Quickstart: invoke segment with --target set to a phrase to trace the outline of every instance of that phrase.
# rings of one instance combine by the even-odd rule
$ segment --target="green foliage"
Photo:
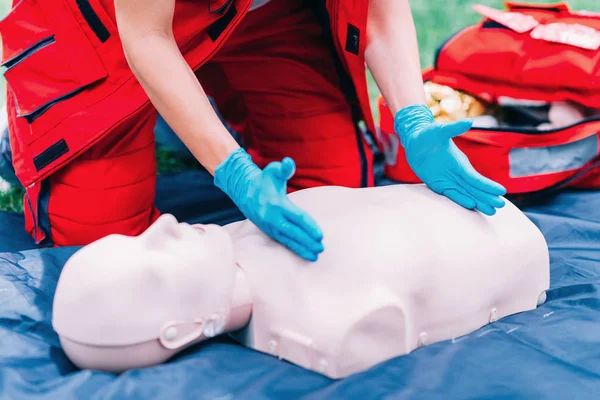
[[[197,161],[183,158],[167,150],[158,147],[156,154],[158,175],[169,173],[177,172],[185,170],[194,169],[200,168],[200,164]]]
[[[6,191],[0,191],[0,210],[12,212],[23,212],[23,198],[24,190],[20,187],[16,188],[12,187]]]

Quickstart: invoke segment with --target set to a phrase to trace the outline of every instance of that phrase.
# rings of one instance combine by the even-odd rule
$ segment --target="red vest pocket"
[[[106,77],[107,73],[96,53],[89,41],[71,40],[68,36],[75,37],[75,27],[72,36],[62,33],[58,34],[47,21],[42,11],[34,0],[22,0],[0,24],[3,44],[3,65],[6,69],[5,76],[10,96],[14,96],[18,118],[25,118],[30,125],[42,117],[45,112],[58,103],[69,100],[88,87]],[[44,124],[36,124],[36,128],[31,130],[31,134],[27,142],[30,143],[50,128]],[[81,38],[82,34],[76,35]]]
[[[14,59],[18,58],[21,53],[34,46],[38,43],[52,36],[52,33],[42,12],[34,6],[30,0],[23,0],[14,7],[6,18],[0,21],[0,32],[2,35],[2,63],[10,63]]]

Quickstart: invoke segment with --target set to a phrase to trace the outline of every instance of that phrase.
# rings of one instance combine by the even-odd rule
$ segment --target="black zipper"
[[[35,53],[39,51],[45,47],[51,44],[55,43],[55,39],[54,35],[43,39],[27,49],[21,53],[8,60],[4,62],[1,66],[6,68],[7,71],[14,67]]]
[[[32,123],[54,105],[75,96],[76,95],[89,86],[84,86],[76,89],[49,102],[41,106],[35,110],[27,114],[21,115],[19,116],[26,119],[29,124]]]
[[[600,121],[600,116],[596,117],[591,117],[583,119],[575,123],[557,128],[550,129],[546,130],[538,130],[535,128],[518,128],[508,127],[504,128],[498,127],[494,128],[480,127],[475,126],[472,129],[483,131],[487,131],[507,133],[525,134],[532,135],[541,135],[559,132],[560,131],[569,129],[585,123],[594,122]]]

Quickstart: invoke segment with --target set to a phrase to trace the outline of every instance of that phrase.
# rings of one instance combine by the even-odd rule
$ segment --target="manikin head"
[[[232,241],[224,229],[215,225],[194,226],[178,222],[171,214],[162,216],[138,238],[115,235],[105,237],[79,250],[66,263],[59,279],[53,306],[53,326],[68,357],[79,367],[114,372],[153,365],[163,362],[184,348],[205,338],[241,328],[248,322],[251,308],[246,282],[234,259]]]

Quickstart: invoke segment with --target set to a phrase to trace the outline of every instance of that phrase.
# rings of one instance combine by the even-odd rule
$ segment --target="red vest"
[[[0,24],[3,45],[2,62],[7,68],[6,72],[10,138],[13,150],[13,160],[17,175],[23,185],[31,192],[36,184],[100,140],[117,124],[149,103],[149,99],[129,68],[126,61],[116,26],[113,0],[59,0],[50,2],[35,0],[14,0],[16,7]],[[188,64],[196,70],[215,53],[247,12],[252,0],[177,0],[173,27],[176,40]],[[357,106],[357,120],[364,120],[370,131],[375,131],[370,109],[364,62],[368,0],[326,0],[326,6],[336,48],[345,71],[351,78],[346,84],[347,98]]]
[[[587,49],[570,44],[557,43],[537,38],[531,31],[520,33],[486,18],[478,24],[462,30],[443,45],[438,52],[434,68],[424,71],[423,79],[466,92],[493,103],[501,97],[509,97],[514,99],[550,102],[570,100],[600,110],[600,50]],[[572,125],[546,131],[533,129],[505,128],[475,128],[455,139],[455,143],[467,156],[476,170],[485,176],[504,185],[510,194],[521,194],[567,186],[600,188],[599,162],[600,158],[600,117],[590,117]],[[508,2],[509,10],[533,17],[544,27],[556,28],[556,23],[582,25],[600,30],[600,14],[572,12],[565,4],[533,5]],[[392,114],[380,98],[381,130],[387,154],[385,174],[396,181],[414,183],[420,182],[410,168],[394,131]]]
[[[370,106],[369,92],[366,77],[365,52],[367,41],[366,37],[368,8],[369,0],[326,0],[326,6],[331,19],[331,30],[334,34],[334,38],[336,49],[353,83],[353,88],[356,94],[355,102],[360,108],[360,118],[365,122],[367,130],[371,133],[376,132]],[[346,98],[353,98],[352,94],[348,94]]]

